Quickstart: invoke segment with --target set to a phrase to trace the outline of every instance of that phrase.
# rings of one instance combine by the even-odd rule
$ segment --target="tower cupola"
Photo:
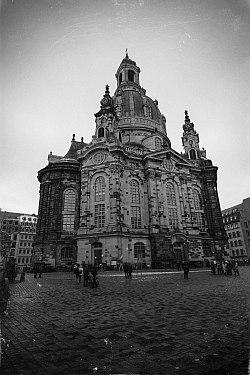
[[[194,160],[195,160],[201,157],[206,158],[206,152],[204,149],[200,150],[199,145],[199,137],[198,133],[194,130],[194,125],[190,120],[187,109],[185,112],[185,122],[183,126],[183,131],[182,144],[184,148],[185,154],[189,159]]]
[[[139,81],[139,77],[140,69],[136,64],[136,62],[130,59],[128,55],[127,48],[125,57],[122,61],[116,73],[117,84],[117,88],[121,85],[127,84],[130,83],[134,83],[138,85],[140,85]]]

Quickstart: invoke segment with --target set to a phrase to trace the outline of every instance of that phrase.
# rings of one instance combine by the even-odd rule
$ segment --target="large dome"
[[[159,122],[161,117],[161,115],[156,103],[150,98],[137,91],[133,90],[120,90],[117,94],[114,99],[115,105],[120,101],[116,98],[120,96],[121,104],[121,110],[120,117],[149,117],[153,120]]]

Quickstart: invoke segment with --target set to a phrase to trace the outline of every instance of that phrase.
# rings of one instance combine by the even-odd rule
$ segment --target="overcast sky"
[[[151,98],[159,100],[159,108],[167,119],[167,131],[173,147],[178,152],[182,151],[181,139],[185,108],[188,112],[200,137],[200,147],[207,149],[207,155],[218,168],[218,186],[221,205],[223,209],[239,203],[245,198],[250,196],[250,78],[250,0],[2,0],[1,5],[1,71],[3,87],[1,121],[0,160],[0,207],[4,210],[37,214],[39,199],[39,184],[36,172],[47,165],[47,157],[50,151],[58,155],[66,155],[74,132],[78,141],[82,135],[86,143],[90,141],[95,129],[94,115],[99,109],[105,85],[109,84],[112,95],[116,87],[115,73],[128,48],[129,55],[141,69],[140,82]]]

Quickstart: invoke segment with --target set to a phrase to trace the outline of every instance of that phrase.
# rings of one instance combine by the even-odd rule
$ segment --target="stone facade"
[[[146,95],[146,90],[141,87],[139,78],[140,68],[126,55],[116,72],[117,88],[112,98],[107,85],[100,109],[95,115],[96,129],[90,143],[76,142],[74,135],[69,152],[63,157],[49,154],[49,165],[37,173],[41,185],[37,232],[35,250],[38,256],[43,257],[44,252],[49,253],[58,266],[69,264],[75,261],[111,265],[125,262],[142,263],[146,266],[160,267],[184,259],[199,263],[214,256],[220,258],[223,254],[227,239],[223,225],[217,189],[217,169],[206,156],[206,151],[199,148],[199,137],[186,111],[182,138],[184,153],[180,154],[171,148],[171,143],[167,135],[165,116],[160,113],[157,100],[153,100]]]

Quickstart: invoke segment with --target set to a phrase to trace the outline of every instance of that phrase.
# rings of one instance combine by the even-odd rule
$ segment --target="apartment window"
[[[231,232],[228,233],[229,238],[231,238]]]
[[[237,241],[234,241],[234,245],[237,246]]]
[[[249,236],[249,230],[246,230],[246,235]]]
[[[239,251],[240,250],[236,249],[236,255],[239,256]]]
[[[233,238],[237,237],[236,236],[235,232],[232,232],[232,233]]]
[[[20,263],[21,259],[19,257],[18,259],[18,263]]]
[[[240,233],[241,232],[237,231],[237,237],[240,237]]]
[[[242,249],[240,249],[240,252],[243,257],[244,254],[244,250]]]
[[[235,256],[235,250],[232,250],[232,255]]]
[[[230,246],[233,247],[234,245],[233,246],[233,241],[230,241]]]
[[[248,224],[249,223],[245,222],[244,223],[245,228],[248,228]]]
[[[105,204],[97,204],[96,206],[95,204],[94,219],[94,223],[95,227],[100,228],[105,226]]]
[[[94,187],[95,191],[95,202],[104,201],[105,201],[105,182],[104,177],[101,176],[96,179]]]
[[[242,246],[240,245],[242,245],[242,241],[240,240],[238,240],[238,245]]]
[[[131,180],[130,185],[131,202],[134,203],[140,203],[140,193],[139,182],[135,180]]]
[[[138,242],[134,244],[134,258],[139,258],[137,259],[144,258],[145,258],[145,245],[143,243],[139,242]]]
[[[136,229],[141,228],[141,212],[140,207],[136,206],[132,206],[131,209],[131,225],[133,229]]]

